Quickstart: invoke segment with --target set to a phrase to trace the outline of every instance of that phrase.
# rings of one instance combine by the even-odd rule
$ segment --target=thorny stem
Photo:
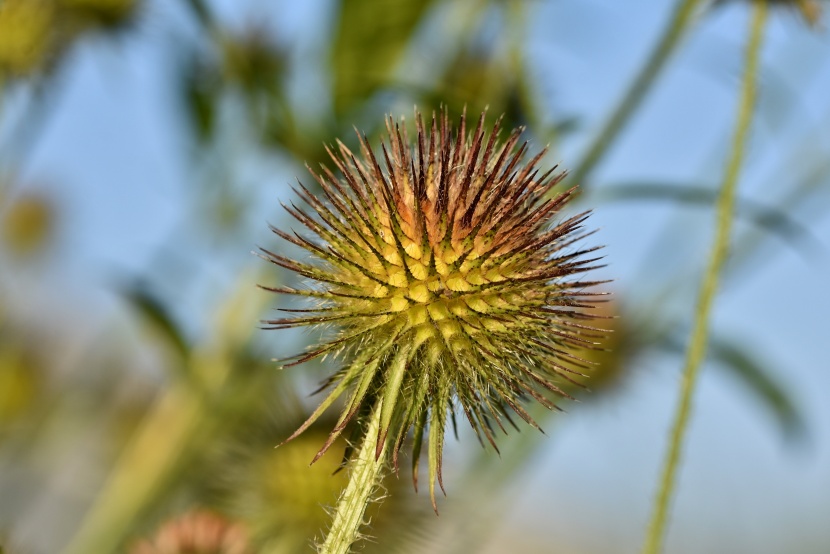
[[[382,399],[373,410],[360,450],[351,463],[351,472],[349,481],[339,500],[331,527],[325,541],[318,549],[319,554],[348,554],[352,544],[358,540],[365,510],[380,482],[385,464],[386,444],[384,443],[379,456],[376,455],[381,416]]]
[[[676,6],[671,21],[638,74],[601,130],[596,136],[579,164],[571,174],[569,181],[584,188],[584,180],[602,158],[630,117],[638,107],[680,42],[690,24],[700,0],[681,0]]]
[[[728,253],[729,242],[738,178],[742,164],[757,92],[757,76],[763,33],[767,12],[767,2],[755,2],[749,41],[746,52],[746,63],[737,122],[731,151],[717,205],[717,223],[715,239],[708,267],[700,288],[692,336],[687,353],[681,385],[681,398],[677,407],[659,490],[656,496],[652,518],[642,552],[646,554],[658,554],[662,550],[669,507],[674,492],[681,451],[690,418],[692,398],[701,363],[706,353],[709,317],[717,289],[720,274]]]

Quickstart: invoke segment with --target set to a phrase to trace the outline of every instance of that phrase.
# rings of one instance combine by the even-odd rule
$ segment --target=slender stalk
[[[375,456],[380,426],[382,401],[379,401],[373,412],[367,427],[363,442],[356,457],[352,462],[349,482],[338,503],[332,524],[325,541],[319,548],[319,554],[345,554],[349,552],[352,544],[357,541],[365,510],[382,477],[386,454],[385,443],[379,456]]]
[[[202,386],[198,389],[189,382],[179,382],[164,392],[142,421],[111,472],[104,487],[85,516],[76,534],[62,551],[68,554],[110,553],[123,551],[124,542],[134,530],[136,523],[166,492],[191,456],[221,429],[220,416],[215,415],[217,405],[206,402],[206,393],[217,394],[233,376],[234,356],[249,341],[253,326],[249,323],[261,312],[263,296],[250,286],[237,287],[218,312],[216,327],[203,343],[196,346],[189,356],[189,370]],[[240,282],[247,285],[256,279],[246,272]]]
[[[668,26],[638,74],[601,130],[594,139],[581,161],[571,174],[569,181],[584,187],[584,180],[599,162],[637,108],[645,98],[649,90],[673,53],[693,20],[693,15],[701,0],[679,0]]]
[[[642,552],[646,554],[657,554],[662,550],[669,507],[675,488],[680,456],[690,417],[692,399],[701,363],[706,353],[709,317],[718,286],[719,277],[728,253],[733,211],[739,174],[742,164],[757,92],[757,76],[763,33],[767,12],[767,1],[754,2],[754,11],[751,23],[750,37],[746,53],[746,63],[737,122],[732,148],[718,200],[716,234],[708,267],[701,284],[691,340],[688,348],[681,385],[680,399],[670,437],[670,442],[647,536]]]

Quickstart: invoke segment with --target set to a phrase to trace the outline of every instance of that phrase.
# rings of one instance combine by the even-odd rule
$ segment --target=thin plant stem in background
[[[649,90],[679,44],[694,19],[693,16],[701,0],[680,0],[675,9],[669,24],[638,74],[601,130],[588,148],[580,163],[571,174],[567,181],[585,187],[583,182],[603,157],[629,119],[645,98]]]
[[[710,314],[718,286],[720,274],[728,253],[736,192],[757,93],[757,77],[763,32],[767,13],[767,3],[762,1],[754,3],[754,12],[751,23],[751,32],[746,55],[746,63],[738,116],[732,148],[718,200],[716,233],[709,263],[700,288],[691,341],[688,347],[681,385],[680,397],[670,437],[670,442],[649,528],[642,552],[646,554],[658,554],[662,549],[670,504],[674,493],[681,452],[690,419],[692,399],[700,366],[706,352]]]
[[[381,420],[382,406],[380,402],[373,413],[367,426],[365,435],[357,457],[352,461],[350,479],[338,502],[331,527],[325,541],[319,548],[320,554],[345,554],[349,552],[352,544],[358,540],[365,510],[369,504],[383,477],[383,469],[386,463],[386,443],[382,444],[380,455],[377,455],[378,438]]]
[[[237,287],[217,312],[216,326],[208,339],[194,349],[188,361],[190,372],[206,390],[198,390],[193,382],[182,382],[170,387],[158,400],[144,418],[110,474],[106,483],[83,520],[76,534],[63,551],[70,554],[106,553],[120,551],[143,515],[166,494],[166,487],[173,483],[187,458],[217,436],[221,421],[215,415],[217,404],[208,402],[204,392],[217,394],[232,376],[234,354],[248,343],[254,328],[239,321],[250,321],[262,308],[263,298],[249,287]],[[250,283],[251,275],[245,274],[241,280]]]

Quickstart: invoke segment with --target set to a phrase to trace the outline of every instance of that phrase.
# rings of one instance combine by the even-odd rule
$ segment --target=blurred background
[[[292,185],[313,183],[303,165],[326,163],[325,143],[355,144],[354,126],[378,142],[385,113],[412,120],[413,108],[506,114],[506,128],[523,125],[533,147],[551,146],[543,164],[566,168],[583,191],[572,211],[589,208],[609,265],[601,276],[613,279],[612,333],[587,392],[561,414],[541,415],[546,436],[529,429],[504,438],[501,457],[481,447],[465,428],[445,454],[447,495],[434,516],[426,494],[414,495],[407,470],[385,482],[389,496],[375,513],[364,552],[501,553],[626,553],[639,551],[661,465],[698,285],[713,233],[713,208],[734,126],[751,1],[551,0],[0,0],[0,551],[10,554],[154,552],[154,543],[198,532],[225,542],[210,552],[307,552],[329,522],[326,512],[344,483],[343,471],[333,476],[343,445],[309,468],[331,420],[286,446],[273,449],[303,421],[318,398],[308,396],[333,368],[315,362],[282,371],[275,360],[302,350],[314,337],[304,333],[261,331],[257,324],[279,301],[255,285],[295,284],[294,278],[250,254],[257,246],[285,249],[266,227],[292,225],[279,203],[297,202]],[[773,0],[762,60],[759,100],[737,204],[732,252],[713,317],[709,354],[697,394],[666,550],[670,553],[830,553],[830,373],[827,360],[830,260],[830,42],[821,2]],[[676,41],[666,41],[680,5],[697,5]]]

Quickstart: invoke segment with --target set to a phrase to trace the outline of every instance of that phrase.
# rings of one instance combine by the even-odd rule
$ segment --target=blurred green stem
[[[204,0],[185,0],[185,2],[192,13],[199,23],[203,25],[205,28],[213,30],[216,26],[215,20],[208,6]]]
[[[746,65],[742,87],[739,111],[732,148],[718,200],[716,234],[708,267],[700,288],[692,335],[688,349],[681,383],[680,400],[678,404],[658,493],[655,500],[653,515],[642,552],[646,554],[658,554],[662,549],[669,507],[674,492],[681,451],[690,418],[692,398],[701,363],[706,353],[709,317],[718,286],[719,277],[728,253],[737,185],[744,154],[757,93],[757,76],[763,33],[767,12],[767,2],[755,2],[749,41],[746,53]]]
[[[580,163],[571,174],[569,181],[584,187],[584,181],[604,155],[628,120],[645,98],[649,90],[680,42],[693,20],[694,12],[701,0],[680,0],[675,9],[670,23],[638,74],[601,130],[594,139]]]
[[[325,541],[319,549],[319,554],[345,554],[349,552],[352,544],[357,541],[365,510],[371,500],[372,495],[380,483],[386,455],[386,445],[384,444],[379,456],[376,455],[383,401],[379,401],[368,423],[364,439],[356,458],[352,462],[350,478],[347,487],[342,493],[336,509],[333,522]]]
[[[261,312],[263,295],[249,284],[257,280],[246,272],[238,286],[221,307],[213,333],[191,353],[188,363],[201,386],[197,389],[183,380],[166,390],[142,421],[141,425],[125,449],[78,531],[64,551],[68,554],[104,554],[123,551],[123,543],[135,530],[136,523],[169,487],[174,486],[176,473],[199,446],[214,438],[226,415],[217,412],[215,402],[207,402],[205,392],[215,399],[232,376],[235,356],[249,340],[254,327],[251,323]]]
[[[525,0],[511,0],[507,6],[507,25],[506,30],[509,73],[513,80],[517,96],[516,100],[520,107],[521,111],[530,127],[536,129],[543,129],[528,81],[524,57],[524,46],[527,35],[527,12]],[[545,129],[542,136],[555,138],[555,126],[551,124],[552,129]]]

